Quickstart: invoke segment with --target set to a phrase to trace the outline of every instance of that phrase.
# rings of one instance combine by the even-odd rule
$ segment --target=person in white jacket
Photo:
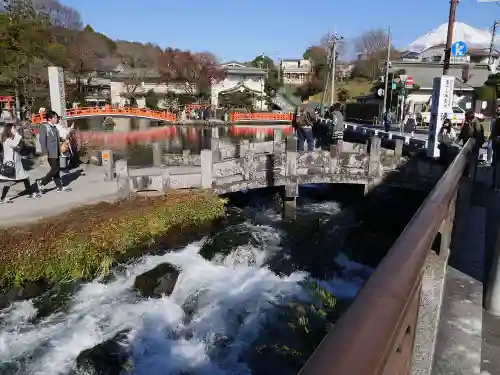
[[[438,140],[439,144],[438,147],[440,151],[440,159],[444,162],[446,162],[448,158],[448,153],[449,149],[452,145],[457,139],[457,135],[454,129],[453,129],[451,120],[449,118],[445,119],[438,135]]]
[[[0,204],[5,203],[13,203],[7,196],[11,186],[20,182],[24,183],[25,191],[29,198],[37,198],[42,195],[34,189],[26,172],[22,164],[22,160],[20,152],[23,146],[23,141],[21,135],[17,132],[15,124],[5,124],[1,137],[3,149],[3,156],[2,165],[9,165],[15,169],[15,174],[11,176],[4,176],[0,174],[0,181],[5,182],[0,195]]]

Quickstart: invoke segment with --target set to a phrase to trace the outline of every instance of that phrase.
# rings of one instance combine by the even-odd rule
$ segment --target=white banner
[[[437,138],[444,121],[447,117],[451,117],[453,113],[452,107],[453,103],[454,86],[455,78],[454,76],[442,76],[434,78],[433,85],[433,92],[431,102],[428,141],[427,155],[431,157],[439,157],[440,153],[438,147],[439,144]]]

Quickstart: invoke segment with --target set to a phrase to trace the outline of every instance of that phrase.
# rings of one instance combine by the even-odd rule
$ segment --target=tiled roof
[[[407,75],[412,77],[415,84],[423,88],[432,88],[434,78],[442,75],[443,65],[442,63],[427,63],[403,61],[393,61],[391,70],[396,71],[403,69],[405,70]],[[455,88],[462,89],[471,89],[474,87],[478,87],[483,86],[488,77],[491,73],[488,69],[487,65],[473,65],[470,72],[471,76],[467,84],[462,83],[462,64],[451,64],[449,74],[458,78],[455,82]]]

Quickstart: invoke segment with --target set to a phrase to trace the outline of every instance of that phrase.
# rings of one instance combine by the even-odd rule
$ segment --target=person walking
[[[43,164],[48,163],[50,170],[43,178],[35,180],[40,193],[44,193],[44,187],[53,179],[58,192],[68,191],[72,190],[63,185],[63,183],[60,177],[60,161],[59,159],[61,155],[61,139],[56,125],[59,121],[59,117],[57,113],[51,110],[46,113],[46,123],[40,126],[39,138],[42,154],[42,158],[41,163]]]
[[[471,137],[475,140],[474,145],[472,151],[470,155],[469,166],[473,166],[473,173],[470,173],[470,170],[467,169],[471,178],[475,178],[476,174],[478,159],[479,155],[479,151],[482,147],[485,141],[484,128],[482,124],[475,118],[475,114],[472,110],[468,110],[465,115],[465,121],[459,135],[458,140],[463,142],[464,146]]]
[[[493,135],[498,133],[498,128],[496,131],[495,128],[496,127],[500,126],[500,108],[497,108],[495,115],[491,120],[490,123],[490,130],[488,139],[487,158],[487,163],[491,165],[493,161],[494,149]]]
[[[391,117],[389,111],[385,111],[383,115],[384,127],[384,131],[388,133],[389,132],[391,131],[392,125]]]
[[[58,121],[55,125],[59,134],[60,140],[60,161],[62,161],[64,167],[60,168],[65,170],[69,168],[73,159],[74,153],[72,145],[72,140],[71,136],[74,129],[74,123],[69,127],[66,125],[60,123],[60,117],[58,117]]]
[[[500,192],[500,181],[498,181],[500,178],[500,108],[497,108],[496,115],[490,122],[490,130],[488,146],[487,161],[491,163],[491,167],[493,168],[492,175],[492,189],[496,192]]]
[[[332,109],[333,131],[333,133],[331,138],[333,144],[337,144],[339,140],[343,140],[344,127],[343,116],[340,103],[335,103]]]
[[[451,120],[447,118],[444,120],[443,125],[440,130],[437,138],[439,143],[438,148],[440,151],[440,161],[447,166],[448,162],[449,149],[456,140],[457,136],[455,130],[453,129]]]
[[[317,117],[313,109],[308,106],[309,100],[309,96],[301,96],[301,104],[295,111],[293,123],[296,130],[298,140],[297,145],[298,151],[303,151],[305,142],[307,142],[307,151],[311,153],[314,149],[314,139],[312,130],[313,126],[317,121]]]
[[[0,174],[0,180],[5,181],[0,197],[0,204],[9,203],[13,201],[7,198],[10,187],[20,182],[24,184],[25,192],[30,199],[39,197],[40,193],[35,191],[33,188],[28,175],[25,170],[22,164],[21,152],[23,145],[23,141],[14,124],[5,124],[1,137],[1,140],[3,148],[3,154],[2,167],[0,171],[4,170],[4,166],[10,167],[13,172],[13,175],[5,176]]]

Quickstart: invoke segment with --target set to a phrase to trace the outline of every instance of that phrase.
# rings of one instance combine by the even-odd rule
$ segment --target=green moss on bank
[[[157,238],[195,226],[201,225],[224,215],[224,200],[205,192],[169,192],[167,196],[150,198],[138,197],[114,203],[102,203],[81,207],[59,216],[27,227],[3,230],[0,233],[0,286],[17,286],[23,283],[43,280],[54,282],[90,278],[107,273],[114,262],[130,251],[139,247],[151,246]]]

